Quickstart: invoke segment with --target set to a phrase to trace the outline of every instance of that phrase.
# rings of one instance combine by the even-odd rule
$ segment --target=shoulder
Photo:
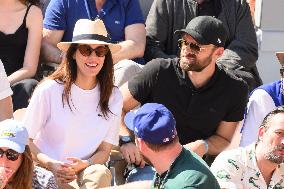
[[[236,90],[242,92],[246,91],[248,94],[248,87],[246,83],[242,78],[238,77],[229,70],[222,66],[218,66],[218,68],[220,72],[220,78],[222,82],[226,83],[226,87],[227,86],[231,88],[231,90],[235,90],[232,92],[236,92]]]
[[[36,165],[34,169],[33,184],[33,188],[50,188],[54,189],[57,188],[55,180],[53,173],[43,168],[37,166]]]
[[[239,147],[238,148],[230,150],[227,150],[222,152],[218,155],[214,161],[211,166],[211,170],[221,169],[228,166],[232,166],[239,170],[240,166],[243,166],[243,158],[246,158],[242,156],[245,154],[243,153],[247,150],[245,148]]]
[[[63,88],[63,84],[61,84],[57,81],[55,80],[48,79],[42,82],[37,86],[35,90],[37,91],[48,92],[54,92],[54,90],[63,90],[64,86]]]
[[[113,87],[112,93],[110,99],[110,101],[114,101],[112,102],[118,101],[122,101],[122,94],[118,87],[114,86],[116,87]]]
[[[145,65],[148,67],[153,67],[151,68],[161,69],[165,70],[171,68],[169,67],[173,67],[173,65],[176,65],[178,61],[176,60],[178,59],[171,59],[158,58],[154,59],[150,61]]]
[[[42,11],[41,10],[38,6],[32,5],[31,6],[27,15],[27,26],[28,28],[33,26],[35,25],[39,25],[37,26],[42,27],[43,17]]]

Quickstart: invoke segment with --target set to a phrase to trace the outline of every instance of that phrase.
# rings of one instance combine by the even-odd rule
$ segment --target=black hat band
[[[92,34],[82,34],[80,35],[75,36],[72,38],[72,42],[74,42],[80,40],[97,40],[107,42],[111,41],[110,40],[110,38],[108,37],[102,36],[104,35]]]

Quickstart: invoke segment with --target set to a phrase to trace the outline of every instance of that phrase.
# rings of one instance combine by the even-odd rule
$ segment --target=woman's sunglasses
[[[188,46],[186,47],[190,48],[190,50],[197,54],[198,53],[203,49],[205,49],[201,47],[197,44],[188,42],[187,41],[183,39],[179,39],[178,42],[178,47],[181,48],[183,47],[181,46]]]
[[[16,161],[18,158],[20,154],[20,153],[17,152],[11,149],[9,149],[5,151],[1,149],[0,150],[0,157],[2,158],[5,153],[7,159],[12,161]]]
[[[78,48],[79,52],[84,56],[87,57],[91,55],[93,51],[94,53],[95,51],[96,56],[99,57],[103,57],[108,53],[109,49],[105,46],[101,46],[97,47],[94,49],[92,48],[88,45],[79,45]]]

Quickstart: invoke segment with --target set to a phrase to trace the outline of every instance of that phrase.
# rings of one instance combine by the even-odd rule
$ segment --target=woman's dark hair
[[[62,96],[63,107],[66,101],[68,105],[71,110],[70,102],[71,88],[72,84],[76,81],[77,75],[77,66],[76,61],[73,56],[77,49],[78,44],[71,44],[66,54],[66,57],[59,66],[57,70],[50,76],[47,78],[50,79],[55,80],[63,84],[64,88]],[[100,98],[99,103],[100,109],[106,119],[110,112],[108,104],[114,86],[113,79],[114,72],[113,67],[113,61],[112,57],[111,52],[108,46],[105,46],[108,48],[108,52],[105,57],[104,64],[102,68],[96,77],[100,86]],[[71,101],[72,103],[72,98]]]
[[[13,177],[10,183],[8,184],[14,189],[32,189],[33,172],[34,168],[31,151],[28,145],[26,145],[24,153],[22,155],[22,161],[20,166]]]
[[[22,3],[27,5],[30,4],[39,6],[40,4],[40,0],[20,0]]]

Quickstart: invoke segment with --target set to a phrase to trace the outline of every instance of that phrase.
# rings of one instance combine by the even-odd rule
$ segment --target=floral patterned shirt
[[[56,183],[55,177],[54,177],[53,173],[43,168],[36,166],[35,166],[34,170],[33,183],[32,188],[35,189],[58,189],[58,187]]]
[[[284,188],[284,165],[282,164],[278,165],[273,174],[270,182],[268,186],[267,185],[257,165],[255,154],[255,143],[254,143],[244,148],[240,147],[236,149],[225,151],[219,154],[211,166],[211,170],[215,176],[219,183],[221,188],[236,189],[280,189]]]

